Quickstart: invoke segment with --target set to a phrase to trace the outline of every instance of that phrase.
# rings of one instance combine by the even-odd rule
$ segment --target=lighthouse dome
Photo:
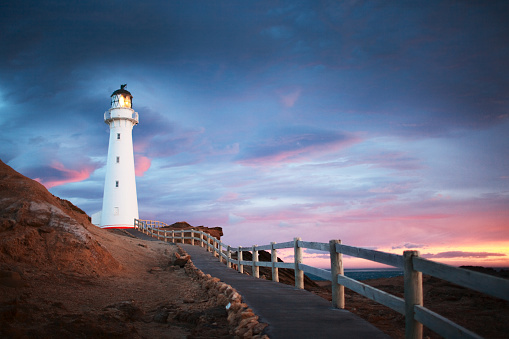
[[[124,88],[128,85],[127,84],[123,84],[120,89],[117,90],[112,93],[111,98],[111,108],[121,108],[125,107],[128,108],[132,108],[132,94]]]

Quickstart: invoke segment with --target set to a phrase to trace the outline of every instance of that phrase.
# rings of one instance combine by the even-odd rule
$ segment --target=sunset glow
[[[452,265],[509,266],[509,81],[508,19],[509,2],[371,2],[275,1],[237,2],[228,1],[138,2],[126,0],[122,16],[104,15],[116,11],[114,3],[35,2],[28,12],[21,2],[10,2],[0,13],[1,50],[0,55],[0,158],[15,170],[44,184],[53,194],[75,203],[90,215],[101,209],[109,130],[102,116],[112,105],[111,93],[127,82],[141,123],[132,131],[140,218],[169,222],[186,221],[191,224],[223,227],[223,241],[232,246],[248,246],[290,241],[295,237],[318,242],[340,239],[345,244],[399,254],[408,249],[418,250],[423,257]],[[307,251],[304,261],[327,267],[326,255]],[[374,267],[373,263],[345,257],[346,267]],[[119,106],[131,105],[130,99],[119,97]]]

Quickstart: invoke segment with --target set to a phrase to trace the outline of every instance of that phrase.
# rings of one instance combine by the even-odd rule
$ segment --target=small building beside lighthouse
[[[102,211],[98,214],[94,215],[92,222],[99,225],[102,228],[130,228],[134,227],[134,219],[139,217],[135,176],[135,172],[133,148],[132,128],[139,123],[138,114],[132,108],[132,96],[130,92],[126,90],[126,85],[121,85],[121,88],[113,92],[111,96],[111,106],[109,110],[104,113],[104,122],[109,125],[110,131],[103,199]]]

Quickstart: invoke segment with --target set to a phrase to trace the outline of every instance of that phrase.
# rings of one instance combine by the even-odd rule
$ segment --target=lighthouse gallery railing
[[[295,288],[304,289],[304,272],[332,282],[332,306],[336,308],[345,308],[344,286],[370,299],[386,306],[405,316],[405,338],[422,338],[423,325],[446,338],[481,338],[480,336],[423,306],[422,273],[427,274],[476,291],[509,301],[509,281],[504,279],[431,261],[420,257],[418,251],[405,251],[403,255],[399,255],[344,245],[338,240],[332,240],[327,243],[301,241],[300,237],[284,243],[272,243],[267,245],[246,247],[231,247],[205,232],[194,230],[165,230],[160,228],[170,225],[157,221],[135,219],[134,224],[135,228],[160,240],[183,243],[188,239],[193,246],[197,242],[218,257],[221,262],[224,260],[230,269],[234,264],[242,274],[245,265],[251,266],[253,276],[259,278],[259,267],[272,267],[272,280],[279,281],[278,268],[295,269]],[[404,272],[404,298],[400,298],[345,276],[342,261],[343,254],[401,268]],[[330,256],[331,271],[326,270],[303,264],[302,257],[304,248],[329,252]],[[294,263],[277,262],[277,249],[294,248]],[[262,250],[271,251],[271,262],[258,262],[258,252]],[[252,261],[243,260],[242,252],[252,252]],[[237,259],[232,259],[232,253],[237,253]]]

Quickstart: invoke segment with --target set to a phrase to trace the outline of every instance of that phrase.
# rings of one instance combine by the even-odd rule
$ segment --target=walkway
[[[346,310],[333,309],[330,302],[307,291],[298,289],[291,286],[249,276],[228,268],[210,253],[201,247],[184,244],[179,244],[190,256],[195,266],[205,273],[218,278],[235,288],[242,296],[243,301],[260,317],[260,321],[269,324],[264,332],[272,339],[278,339],[289,338],[293,339],[304,338],[345,338],[349,339],[358,338],[390,338],[388,336],[366,321]],[[129,230],[129,233],[148,240],[147,236],[135,230]],[[156,240],[154,237],[149,240]]]

